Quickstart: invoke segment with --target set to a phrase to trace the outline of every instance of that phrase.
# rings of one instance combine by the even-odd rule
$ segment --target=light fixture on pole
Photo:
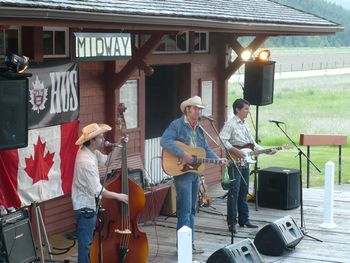
[[[258,53],[257,60],[261,62],[265,62],[269,61],[269,60],[271,54],[270,50],[262,50]]]
[[[9,54],[8,56],[7,54],[4,60],[4,61],[10,71],[17,73],[22,73],[26,70],[29,65],[29,57],[17,55],[18,54]]]
[[[248,61],[253,59],[253,53],[251,49],[245,49],[241,54],[240,56],[243,61]]]

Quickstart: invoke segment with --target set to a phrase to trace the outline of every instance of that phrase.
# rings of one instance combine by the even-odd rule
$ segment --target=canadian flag
[[[74,165],[76,154],[79,147],[74,144],[78,136],[79,122],[75,121],[59,125],[37,129],[29,130],[28,135],[28,147],[14,150],[0,151],[0,203],[6,207],[21,207],[29,205],[35,202],[42,202],[71,192],[71,188],[74,169]]]

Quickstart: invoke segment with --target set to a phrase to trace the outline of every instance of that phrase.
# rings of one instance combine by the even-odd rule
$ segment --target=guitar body
[[[252,159],[250,155],[249,156],[249,152],[252,152],[254,148],[254,145],[252,144],[247,144],[243,146],[233,146],[238,149],[246,153],[246,158],[244,160],[245,162],[250,163],[256,163],[256,161]],[[236,161],[238,161],[240,159],[236,154],[232,153],[230,153],[231,158]]]
[[[134,262],[144,263],[147,261],[148,253],[148,242],[146,234],[139,229],[137,223],[138,214],[143,211],[145,203],[145,197],[143,189],[132,180],[128,178],[129,197],[130,218],[135,219],[130,221],[129,229],[132,232],[124,234],[116,232],[117,229],[122,230],[122,219],[120,215],[123,213],[123,204],[113,199],[102,198],[102,207],[106,210],[103,212],[104,224],[102,230],[102,246],[103,250],[102,257],[103,262],[108,263],[136,263]],[[98,234],[96,233],[90,249],[90,258],[92,263],[99,263],[99,245]],[[122,176],[120,175],[115,178],[112,178],[106,185],[107,190],[115,192],[122,192]],[[123,245],[127,243],[126,247]]]
[[[188,172],[202,173],[205,169],[205,167],[204,163],[188,164],[183,164],[181,159],[167,151],[168,150],[163,149],[162,154],[162,165],[163,171],[167,174],[172,176],[176,176],[181,175]],[[176,143],[180,148],[194,156],[198,157],[203,158],[206,156],[206,152],[203,148],[199,148],[191,147],[181,142],[177,141],[176,142]]]

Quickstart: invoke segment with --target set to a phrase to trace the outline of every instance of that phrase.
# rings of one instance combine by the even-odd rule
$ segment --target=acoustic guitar
[[[167,174],[172,176],[176,176],[181,175],[188,172],[202,173],[205,169],[205,163],[217,164],[221,164],[225,163],[221,160],[205,158],[206,154],[205,149],[200,147],[192,147],[176,140],[175,144],[183,150],[187,152],[192,155],[193,159],[192,163],[188,163],[186,164],[182,163],[182,159],[172,154],[168,151],[164,149],[162,151],[162,165],[163,171]]]
[[[247,155],[246,156],[243,161],[250,164],[256,163],[256,160],[252,159],[256,156],[265,153],[269,153],[273,151],[274,150],[290,149],[293,147],[286,145],[266,149],[258,150],[252,150],[254,149],[254,145],[252,144],[247,144],[243,146],[234,146],[234,147],[239,149],[245,153]],[[243,158],[239,158],[236,154],[232,153],[230,153],[230,157],[231,156],[233,160],[237,161],[242,159]]]

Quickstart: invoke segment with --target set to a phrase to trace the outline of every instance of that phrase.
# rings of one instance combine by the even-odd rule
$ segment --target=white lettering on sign
[[[75,54],[77,60],[85,58],[100,58],[101,60],[113,58],[118,59],[118,57],[126,58],[124,57],[131,57],[131,39],[130,34],[109,34],[97,33],[93,35],[90,32],[87,36],[83,33],[76,33],[75,38],[76,36]]]
[[[77,82],[77,71],[69,71],[67,72],[54,72],[50,73],[51,83],[51,100],[50,113],[53,114],[71,111],[74,111],[78,109],[78,105]]]

